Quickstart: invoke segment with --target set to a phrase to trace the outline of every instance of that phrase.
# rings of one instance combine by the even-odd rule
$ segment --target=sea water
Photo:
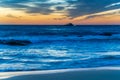
[[[1,72],[8,71],[18,71],[39,70],[46,70],[61,69],[82,68],[93,68],[97,67],[114,66],[120,66],[120,26],[110,25],[92,25],[82,26],[84,25],[78,26],[50,26],[20,25],[0,25],[0,40],[26,40],[31,42],[31,44],[25,45],[24,46],[14,45],[0,44],[0,70]]]

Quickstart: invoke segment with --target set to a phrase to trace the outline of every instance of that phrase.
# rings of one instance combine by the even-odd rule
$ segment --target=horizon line
[[[1,25],[27,25],[25,26],[30,25],[43,26],[65,26],[67,24],[0,24]],[[116,25],[120,26],[120,24],[74,24],[74,26],[78,26],[87,25],[85,26],[90,25]],[[72,22],[72,24],[73,24],[73,23]]]

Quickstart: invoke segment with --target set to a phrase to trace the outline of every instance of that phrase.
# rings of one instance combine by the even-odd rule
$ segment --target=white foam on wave
[[[119,50],[118,52],[100,52],[95,54],[99,55],[97,54],[102,55],[109,55],[113,56],[116,55],[120,55],[120,54]]]

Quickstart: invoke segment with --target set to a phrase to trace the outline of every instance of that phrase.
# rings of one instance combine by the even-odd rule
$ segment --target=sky
[[[0,24],[30,24],[47,25],[52,25],[61,24],[72,23],[81,25],[98,24],[102,25],[107,24],[112,24],[119,25],[120,23],[120,0],[0,0]]]

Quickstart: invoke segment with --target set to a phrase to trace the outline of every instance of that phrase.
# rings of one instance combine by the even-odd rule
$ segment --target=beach
[[[68,69],[54,70],[38,71],[31,71],[15,72],[6,72],[0,73],[0,80],[119,80],[120,78],[120,68],[118,67],[103,67],[101,68],[93,68],[77,69]]]

